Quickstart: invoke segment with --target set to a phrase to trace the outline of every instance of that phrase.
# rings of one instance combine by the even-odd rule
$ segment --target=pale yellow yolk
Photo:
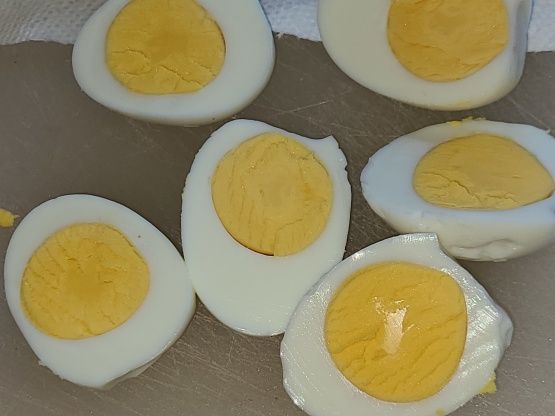
[[[504,0],[393,0],[390,7],[387,31],[390,47],[401,64],[408,70],[420,78],[433,81],[451,81],[465,78],[485,66],[504,50],[508,41],[508,15]]]
[[[0,208],[0,227],[4,228],[8,228],[13,226],[15,221],[16,220],[18,216],[14,214],[7,210]]]
[[[486,385],[480,390],[480,394],[492,394],[496,392],[497,390],[496,379],[496,375],[494,374]]]
[[[149,289],[149,271],[146,263],[132,243],[118,230],[103,224],[77,224],[61,229],[51,236],[34,252],[25,269],[21,286],[21,295],[22,305],[28,317],[38,329],[52,336],[67,339],[80,339],[102,334],[115,328],[126,321],[141,305]]]
[[[190,93],[203,88],[217,76],[223,66],[225,55],[225,46],[224,39],[218,25],[205,10],[193,0],[133,0],[122,9],[113,22],[108,32],[106,43],[106,62],[114,77],[130,90],[140,93],[152,94]]]
[[[456,370],[463,352],[466,338],[467,318],[465,299],[461,288],[449,275],[437,270],[415,264],[391,262],[373,265],[359,271],[349,278],[337,291],[328,308],[325,323],[325,339],[327,347],[336,366],[351,383],[367,394],[381,400],[395,402],[406,402],[417,401],[431,396],[439,391],[449,381]]]
[[[332,184],[326,169],[310,150],[297,141],[275,133],[266,133],[246,141],[230,152],[220,161],[212,179],[212,198],[217,213],[223,225],[233,238],[251,250],[268,255],[285,256],[299,252],[316,240],[326,226],[332,205]]]
[[[434,148],[420,160],[414,172],[413,185],[419,196],[431,204],[451,208],[482,209],[510,209],[533,203],[549,197],[555,189],[554,180],[541,163],[525,149],[510,139],[486,134],[477,134],[447,141]]]

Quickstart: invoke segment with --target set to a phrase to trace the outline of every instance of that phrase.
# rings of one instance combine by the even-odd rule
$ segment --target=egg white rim
[[[200,90],[192,93],[152,95],[132,92],[115,79],[105,63],[105,39],[113,20],[124,6],[132,0],[109,0],[95,12],[82,29],[74,45],[72,60],[75,78],[82,90],[94,100],[113,110],[133,117],[170,124],[193,125],[209,123],[236,113],[253,101],[263,89],[271,76],[274,64],[274,44],[272,32],[258,0],[236,0],[232,2],[217,0],[195,0],[207,10],[218,24],[225,40],[226,52],[223,66],[216,78]]]
[[[62,378],[80,385],[101,388],[135,370],[152,362],[180,336],[192,317],[195,309],[195,296],[184,261],[174,246],[157,228],[133,211],[124,206],[106,199],[90,195],[75,194],[60,197],[47,201],[33,209],[20,223],[10,241],[7,251],[4,270],[4,285],[9,308],[19,328],[40,362]],[[47,335],[35,327],[25,314],[21,305],[20,287],[23,273],[29,259],[46,238],[61,228],[76,223],[100,223],[114,226],[132,242],[146,261],[150,272],[150,288],[142,304],[127,321],[112,330],[100,335],[78,340],[61,339]],[[41,221],[41,231],[35,228],[37,221]],[[159,324],[161,315],[166,324]]]
[[[378,408],[380,416],[436,416],[438,410],[447,413],[452,412],[478,394],[481,388],[488,383],[512,337],[512,323],[504,311],[496,305],[482,286],[462,267],[441,251],[437,238],[434,234],[423,233],[393,237],[374,244],[354,254],[340,263],[328,273],[305,295],[292,316],[281,345],[281,354],[284,378],[284,387],[297,406],[312,416],[338,416],[344,413],[344,406],[349,404],[349,414],[353,416],[372,416]],[[373,398],[352,385],[335,366],[325,344],[324,334],[325,316],[329,303],[342,283],[355,272],[370,265],[389,261],[399,261],[410,262],[437,269],[449,274],[461,287],[465,296],[468,320],[467,335],[464,351],[457,370],[449,382],[439,392],[428,398],[412,403],[391,403]]]
[[[192,281],[198,295],[208,309],[222,322],[235,330],[252,335],[263,336],[275,335],[283,332],[297,303],[308,289],[326,272],[343,258],[346,243],[350,216],[351,190],[346,171],[346,159],[336,140],[332,136],[322,139],[310,139],[258,121],[248,120],[236,120],[228,123],[212,134],[197,154],[187,178],[183,195],[182,230],[183,249],[187,257]],[[213,205],[211,189],[211,178],[218,164],[227,153],[245,141],[264,133],[277,133],[296,140],[314,152],[328,172],[333,188],[333,203],[326,227],[317,239],[301,252],[283,257],[264,255],[251,250],[240,244],[230,235],[221,222]],[[235,271],[242,271],[246,274],[265,269],[265,274],[255,279],[246,279],[240,288],[219,276],[226,271],[219,268],[222,260],[211,263],[212,275],[197,267],[197,258],[202,258],[211,252],[216,256],[227,256],[227,267],[232,263]],[[225,296],[218,294],[218,301],[208,301],[215,298],[211,286],[225,282]],[[245,316],[237,305],[250,304],[250,313]],[[270,299],[275,295],[282,300],[277,304]],[[299,270],[304,270],[302,276],[294,273]],[[196,238],[202,232],[205,239]],[[197,220],[203,217],[204,223]],[[305,274],[308,264],[309,272]]]
[[[516,223],[524,225],[540,225],[545,223],[545,217],[537,214],[545,213],[555,225],[555,193],[543,200],[516,208],[503,210],[484,210],[447,208],[434,205],[423,200],[415,191],[413,185],[414,172],[422,157],[438,145],[452,139],[482,133],[497,135],[512,140],[536,157],[555,180],[555,139],[545,131],[529,125],[507,123],[484,120],[464,120],[460,122],[450,122],[426,127],[396,139],[376,152],[369,160],[361,174],[362,187],[365,198],[375,212],[386,218],[385,211],[390,215],[404,215],[409,208],[413,216],[415,212],[414,207],[420,208],[425,211],[427,217],[443,220],[456,220],[463,223],[487,226]],[[382,186],[380,178],[387,177],[389,186],[387,197],[376,191]],[[510,136],[506,133],[510,128]]]
[[[347,75],[360,84],[378,93],[412,105],[440,110],[460,110],[478,107],[489,103],[508,93],[514,86],[522,74],[527,44],[527,29],[532,9],[532,2],[528,0],[504,0],[508,13],[509,37],[505,49],[486,65],[471,75],[461,80],[442,82],[428,81],[413,74],[400,63],[390,47],[387,35],[387,28],[390,0],[319,0],[318,21],[323,44],[332,59]],[[371,53],[361,53],[353,59],[352,50],[371,51]],[[501,74],[499,68],[504,69]]]

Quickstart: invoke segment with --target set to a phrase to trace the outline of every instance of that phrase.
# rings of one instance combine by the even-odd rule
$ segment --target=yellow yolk
[[[21,286],[21,298],[23,307],[28,317],[38,329],[52,336],[65,339],[80,339],[102,334],[115,328],[126,321],[141,305],[148,291],[150,278],[147,264],[134,246],[122,233],[108,225],[100,224],[76,224],[62,229],[53,234],[34,252],[25,269]]]
[[[415,264],[391,262],[373,265],[359,271],[349,278],[337,291],[328,308],[325,323],[325,338],[328,350],[336,366],[351,383],[367,394],[381,400],[395,402],[408,402],[422,400],[435,394],[447,384],[456,370],[463,352],[466,338],[467,318],[465,298],[460,286],[447,274],[437,270]]]
[[[492,394],[496,392],[497,390],[496,382],[496,378],[495,374],[494,374],[488,383],[480,390],[480,394]]]
[[[0,227],[4,228],[8,228],[13,226],[15,221],[18,216],[14,214],[7,210],[0,208]]]
[[[508,13],[503,0],[392,0],[389,13],[387,33],[390,47],[401,64],[416,76],[431,81],[451,81],[465,78],[485,66],[504,50],[508,42]]]
[[[224,156],[218,165],[212,179],[212,196],[215,209],[223,225],[233,238],[251,250],[268,255],[285,256],[299,252],[316,240],[326,226],[332,205],[332,184],[326,169],[310,150],[297,141],[275,133],[266,133],[246,141]]]
[[[165,94],[194,92],[204,87],[216,77],[223,66],[225,55],[225,46],[224,39],[218,25],[206,11],[193,0],[133,0],[122,9],[113,22],[108,32],[106,43],[106,62],[114,77],[129,89],[135,92],[147,94]]]
[[[477,134],[450,140],[439,145],[422,158],[415,169],[413,180],[414,187],[419,196],[431,204],[451,208],[482,209],[510,209],[533,203],[549,197],[555,189],[554,180],[542,164],[525,149],[510,139],[486,134]]]

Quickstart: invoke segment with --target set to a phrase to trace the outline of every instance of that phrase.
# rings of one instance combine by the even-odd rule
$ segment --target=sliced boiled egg
[[[464,120],[431,126],[398,138],[373,155],[361,175],[363,194],[374,211],[399,232],[436,232],[445,250],[455,257],[474,260],[503,260],[524,255],[547,245],[555,239],[555,139],[546,132],[532,126],[479,120]]]
[[[11,312],[20,330],[41,363],[63,379],[91,388],[107,388],[124,379],[138,375],[151,365],[182,333],[192,317],[195,307],[195,297],[184,261],[172,243],[155,227],[130,209],[109,200],[89,195],[69,195],[50,200],[32,210],[20,223],[13,235],[6,254],[4,272],[6,298]]]
[[[288,325],[281,346],[284,386],[296,405],[312,416],[333,416],[347,414],[354,416],[432,416],[445,415],[457,409],[477,394],[495,391],[495,371],[512,337],[512,323],[504,311],[492,301],[485,289],[463,268],[442,252],[435,234],[413,234],[394,237],[372,245],[344,260],[323,277],[301,300]]]
[[[237,120],[228,123],[212,134],[197,154],[187,178],[183,195],[182,228],[183,247],[186,254],[193,284],[201,300],[218,319],[235,330],[254,335],[271,335],[283,332],[294,308],[305,292],[327,271],[343,258],[349,224],[351,193],[346,172],[346,160],[334,137],[317,140],[306,138],[260,122],[248,120]]]
[[[248,105],[264,88],[273,70],[274,58],[273,35],[258,0],[235,0],[231,2],[216,0],[108,0],[85,24],[73,48],[73,69],[76,80],[86,94],[108,108],[132,117],[162,123],[184,125],[198,125],[212,122],[236,113]]]
[[[362,85],[376,92],[413,105],[442,110],[459,110],[478,107],[499,99],[514,88],[522,74],[527,46],[527,30],[533,2],[528,0],[322,0],[319,3],[319,27],[324,46],[335,63],[349,76]]]

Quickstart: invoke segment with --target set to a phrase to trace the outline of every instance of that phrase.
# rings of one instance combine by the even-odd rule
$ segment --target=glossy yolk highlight
[[[218,165],[212,179],[212,196],[215,209],[223,225],[233,238],[251,250],[268,255],[285,256],[299,252],[316,240],[327,224],[332,204],[332,183],[326,169],[310,150],[297,141],[276,133],[266,133],[246,141],[224,156]]]
[[[13,226],[15,221],[16,220],[18,216],[14,214],[7,210],[0,208],[0,227],[4,228],[8,228]]]
[[[217,76],[223,66],[225,55],[225,46],[224,39],[218,25],[206,11],[193,0],[133,0],[122,9],[113,22],[108,32],[106,43],[106,62],[113,76],[129,89],[135,92],[146,94],[190,93],[203,88]]]
[[[449,275],[437,270],[415,264],[391,262],[373,265],[359,271],[349,278],[337,291],[328,308],[325,321],[325,341],[334,363],[347,379],[360,390],[377,399],[392,402],[410,402],[424,399],[436,393],[448,383],[456,370],[463,352],[466,338],[467,318],[465,299],[461,288]]]
[[[554,180],[538,159],[512,140],[502,137],[485,134],[475,134],[475,135],[452,139],[437,146],[422,158],[416,167],[413,178],[414,188],[419,196],[430,203],[441,207],[475,209],[510,209],[533,203],[549,197],[555,189]]]
[[[62,229],[53,234],[34,252],[25,269],[21,286],[21,299],[23,307],[28,317],[38,329],[52,336],[65,339],[81,339],[101,334],[111,330],[123,323],[141,306],[149,288],[149,271],[146,263],[135,247],[122,233],[108,225],[100,224],[76,224]]]
[[[508,15],[504,0],[392,0],[389,13],[387,33],[390,47],[401,64],[416,76],[431,81],[452,81],[465,78],[485,66],[504,50],[508,42]]]

